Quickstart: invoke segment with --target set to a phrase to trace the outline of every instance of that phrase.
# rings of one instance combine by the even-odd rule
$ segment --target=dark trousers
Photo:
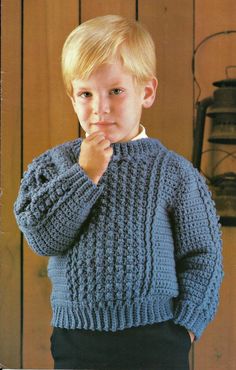
[[[51,351],[54,361],[54,369],[97,369],[108,370],[112,369],[129,370],[189,370],[189,364],[188,357],[191,346],[190,336],[185,328],[179,325],[174,324],[172,320],[151,325],[135,327],[114,332],[96,331],[79,329],[71,330],[58,328],[54,328],[51,338]]]

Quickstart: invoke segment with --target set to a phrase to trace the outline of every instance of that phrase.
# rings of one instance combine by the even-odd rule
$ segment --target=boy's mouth
[[[115,123],[113,122],[100,121],[95,123],[94,124],[94,125],[101,126],[107,126],[112,125]]]
[[[114,122],[99,121],[92,124],[95,124],[93,125],[101,126],[105,126],[114,125]]]

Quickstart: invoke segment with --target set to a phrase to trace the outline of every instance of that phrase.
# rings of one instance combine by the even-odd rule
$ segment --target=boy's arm
[[[66,165],[63,171],[58,172],[58,168],[52,160],[50,153],[46,152],[30,164],[24,174],[20,187],[18,196],[14,205],[14,213],[20,229],[23,233],[29,245],[37,254],[46,256],[59,255],[72,246],[79,234],[81,226],[87,218],[93,206],[103,191],[103,185],[97,185],[87,176],[78,163],[71,163],[71,165]]]
[[[185,326],[190,331],[194,333],[196,339],[198,339],[209,322],[214,318],[217,308],[219,300],[219,290],[223,275],[222,264],[222,245],[220,227],[218,222],[219,218],[216,214],[214,203],[205,181],[198,171],[189,162],[186,166],[177,190],[177,194],[173,208],[173,215],[175,246],[175,252],[177,276],[179,285],[179,296],[176,298],[174,318],[175,323]]]

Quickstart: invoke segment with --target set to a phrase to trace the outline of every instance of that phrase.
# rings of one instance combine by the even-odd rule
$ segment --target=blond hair
[[[91,19],[81,24],[70,33],[64,44],[62,52],[62,73],[67,93],[71,96],[73,93],[71,81],[77,78],[84,80],[88,79],[92,72],[101,65],[105,63],[111,63],[118,59],[122,64],[125,70],[132,74],[137,84],[143,84],[156,75],[156,65],[155,46],[151,36],[144,26],[136,21],[130,21],[118,15],[107,15]]]

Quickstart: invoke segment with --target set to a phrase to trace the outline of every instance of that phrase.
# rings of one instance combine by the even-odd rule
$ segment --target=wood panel
[[[110,14],[115,14],[123,16],[129,19],[135,19],[136,11],[136,0],[118,0],[120,1],[109,0],[103,1],[105,0],[81,0],[81,21],[83,22],[89,19],[99,16]]]
[[[139,0],[139,19],[146,25],[152,36],[155,42],[157,58],[157,76],[159,83],[156,102],[152,108],[144,111],[142,119],[147,128],[148,135],[154,137],[159,138],[166,146],[190,159],[192,147],[193,95],[193,86],[191,70],[191,61],[193,49],[193,2],[186,0],[179,0],[175,1],[167,0]]]
[[[24,170],[32,159],[49,148],[66,141],[74,139],[78,136],[78,129],[77,120],[68,97],[65,92],[61,77],[60,60],[61,50],[66,37],[78,24],[79,12],[77,0],[29,0],[24,2]],[[50,351],[50,337],[52,329],[50,325],[51,318],[50,297],[51,288],[47,273],[48,258],[37,256],[30,250],[25,241],[24,248],[24,362],[24,368],[49,368],[53,366]]]
[[[24,55],[21,61],[21,3],[17,0],[2,0],[2,45],[4,52],[2,56],[3,82],[1,185],[3,191],[2,202],[1,244],[0,255],[1,266],[0,273],[1,282],[0,291],[1,302],[0,309],[0,362],[5,363],[8,367],[19,368],[21,360],[21,294],[24,293],[23,336],[23,368],[49,368],[53,366],[50,354],[51,314],[49,297],[51,288],[47,275],[47,258],[35,255],[24,242],[23,266],[21,263],[21,244],[20,235],[11,210],[19,188],[22,164],[25,171],[32,159],[49,148],[78,136],[77,120],[63,86],[60,69],[60,59],[61,49],[66,37],[78,23],[80,17],[82,21],[101,15],[110,14],[120,14],[135,20],[137,8],[139,20],[145,24],[154,38],[157,50],[157,76],[159,80],[159,88],[155,105],[143,113],[142,120],[149,136],[158,138],[168,147],[190,159],[192,148],[193,86],[191,70],[191,63],[194,37],[196,46],[204,37],[214,32],[236,28],[236,4],[234,0],[198,0],[194,1],[182,0],[139,0],[136,4],[136,0],[80,0],[81,13],[79,16],[79,0],[24,0],[23,36]],[[235,314],[236,300],[233,282],[235,278],[235,253],[233,247],[236,239],[235,228],[223,228],[225,278],[221,292],[221,303],[216,319],[206,330],[201,339],[194,347],[194,370],[232,370],[236,367],[234,349],[236,342]],[[235,64],[235,34],[213,39],[201,46],[196,56],[196,71],[202,90],[200,99],[212,93],[211,83],[217,79],[224,78],[224,65]],[[21,62],[23,66],[23,111],[21,111]],[[20,291],[21,273],[24,277],[24,290]],[[24,125],[21,133],[21,112]],[[23,162],[21,165],[21,148],[23,152]]]
[[[186,0],[179,0],[175,2],[166,0],[157,1],[153,0],[139,0],[139,19],[147,28],[151,34],[155,42],[157,58],[157,76],[159,83],[156,101],[152,108],[144,111],[142,117],[142,121],[147,130],[148,136],[155,137],[162,141],[166,146],[190,159],[191,158],[192,138],[192,129],[193,111],[192,107],[193,91],[193,85],[191,71],[191,61],[193,46],[193,3]],[[189,356],[191,370],[193,367],[193,348]]]
[[[223,252],[225,276],[220,294],[220,305],[214,322],[208,326],[201,339],[197,344],[195,350],[195,370],[209,369],[220,370],[232,370],[236,368],[236,356],[235,352],[236,342],[236,291],[234,285],[236,278],[236,266],[235,262],[236,258],[235,250],[236,238],[236,227],[223,227]],[[208,96],[212,95],[214,88],[211,82],[226,78],[225,71],[225,66],[229,65],[236,64],[236,33],[227,35],[225,34],[210,38],[199,47],[195,59],[195,70],[196,76],[201,88],[200,100]],[[206,37],[218,32],[236,29],[236,4],[234,0],[227,0],[223,1],[217,0],[206,1],[202,0],[195,0],[195,38],[196,42],[195,47]],[[212,164],[217,160],[218,153],[215,153],[210,156],[203,156],[203,162],[204,172],[210,173]],[[232,170],[236,171],[235,161],[229,159],[222,163],[219,169],[221,173],[228,171],[230,165]],[[206,120],[206,133],[204,143],[204,150],[212,147],[206,140],[209,135],[210,125],[209,120]],[[230,71],[230,77],[236,77],[235,70]],[[232,151],[233,147],[224,145],[224,149]],[[219,148],[223,149],[223,146],[215,145],[215,149]],[[195,93],[198,97],[199,90],[196,87]]]
[[[231,33],[229,34],[223,34],[212,37],[203,43],[198,50],[195,57],[195,67],[196,77],[200,85],[202,91],[201,92],[200,99],[211,94],[213,89],[212,82],[226,78],[225,69],[227,65],[236,65],[236,52],[235,48],[236,42],[236,33]],[[226,0],[223,2],[219,0],[213,0],[204,2],[203,0],[196,0],[195,25],[196,32],[195,35],[195,48],[206,37],[222,31],[232,30],[236,30],[236,2],[233,0]],[[230,77],[236,78],[236,68],[229,70]],[[198,89],[196,89],[196,95],[198,95]]]
[[[21,296],[20,288],[21,286],[21,250],[20,233],[15,221],[13,213],[13,206],[18,188],[21,174],[21,165],[20,161],[21,153],[20,141],[21,133],[21,73],[21,6],[19,1],[11,0],[2,0],[1,5],[1,80],[2,84],[1,121],[1,198],[0,255],[0,339],[0,362],[8,367],[20,367],[21,359]]]

